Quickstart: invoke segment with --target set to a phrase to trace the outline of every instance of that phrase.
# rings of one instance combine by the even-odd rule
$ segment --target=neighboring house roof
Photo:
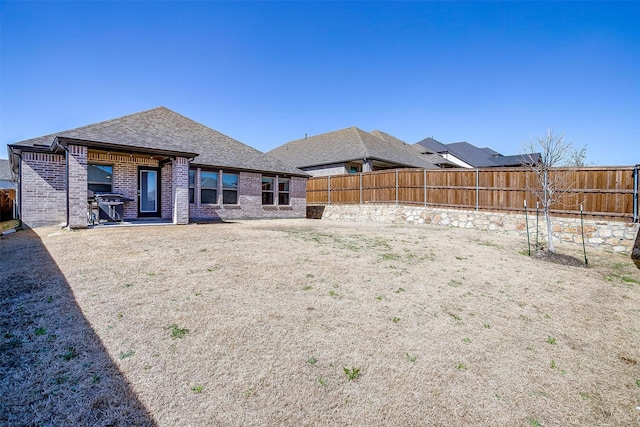
[[[9,160],[5,159],[0,159],[0,180],[13,180],[11,171],[9,163]]]
[[[495,156],[500,156],[501,154],[494,150],[488,147],[482,147],[484,148],[479,148],[484,151],[490,155]]]
[[[442,168],[460,167],[459,165],[452,162],[446,159],[439,154],[433,153],[425,153],[427,154],[422,154],[426,160]]]
[[[531,156],[535,159],[540,157],[540,153],[524,154],[504,156],[489,147],[479,148],[467,142],[461,142],[445,144],[439,142],[432,138],[427,138],[413,145],[419,152],[426,153],[430,150],[436,153],[445,154],[449,154],[456,158],[473,167],[515,167],[525,165],[529,163]]]
[[[0,159],[0,190],[5,189],[15,189],[15,183],[14,183],[10,165],[9,160],[4,159]]]
[[[428,161],[408,145],[398,139],[380,131],[369,133],[356,127],[351,127],[343,129],[288,142],[266,153],[282,161],[300,168],[331,164],[342,163],[366,159],[383,161],[401,166],[434,169],[438,167]]]
[[[479,148],[467,142],[458,142],[456,143],[447,144],[448,152],[467,163],[475,167],[490,167],[497,166],[492,157],[498,153],[493,154],[484,149]]]
[[[541,157],[541,153],[533,153],[529,154],[523,154],[504,156],[500,155],[491,159],[496,163],[497,166],[510,167],[517,167],[539,162]]]
[[[413,145],[419,146],[426,150],[422,153],[440,153],[447,152],[448,150],[446,145],[436,140],[431,137],[428,137],[418,142]]]
[[[9,146],[21,149],[29,148],[38,149],[53,145],[55,138],[62,139],[67,138],[96,145],[113,146],[112,150],[120,149],[143,150],[151,153],[155,150],[178,153],[191,154],[194,158],[192,164],[203,166],[277,173],[306,176],[308,175],[296,168],[272,158],[247,145],[164,107],[159,107],[153,109],[65,131],[23,141]]]

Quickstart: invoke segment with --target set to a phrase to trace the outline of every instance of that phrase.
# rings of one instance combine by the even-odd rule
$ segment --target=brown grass
[[[589,268],[552,264],[521,255],[526,243],[520,239],[493,233],[432,227],[411,227],[301,220],[280,220],[172,227],[109,228],[69,232],[50,229],[24,231],[0,238],[1,314],[0,425],[64,425],[75,423],[94,425],[495,425],[499,426],[634,425],[640,424],[640,301],[640,272],[627,256],[589,251]],[[343,368],[359,369],[360,376],[350,381]],[[561,246],[560,251],[582,258]]]

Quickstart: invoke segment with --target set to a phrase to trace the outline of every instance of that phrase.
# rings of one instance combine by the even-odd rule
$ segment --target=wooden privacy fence
[[[15,190],[9,189],[0,189],[0,221],[5,221],[13,219],[15,207],[14,208],[15,198]]]
[[[326,176],[310,178],[307,183],[307,205],[348,204],[396,204],[498,211],[522,211],[525,199],[529,208],[536,208],[536,198],[530,189],[540,189],[535,173],[525,168],[486,168],[482,169],[446,169],[440,170],[406,169],[389,170],[351,175]],[[551,213],[557,215],[579,215],[582,204],[585,215],[605,219],[638,221],[638,166],[620,167],[553,168],[548,179],[562,178],[569,188],[551,208]]]

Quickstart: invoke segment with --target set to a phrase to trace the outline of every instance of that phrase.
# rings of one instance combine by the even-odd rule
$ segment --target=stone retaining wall
[[[524,214],[448,209],[413,206],[379,205],[330,205],[326,206],[307,206],[308,218],[319,218],[327,220],[339,220],[343,221],[420,224],[431,224],[470,229],[494,231],[510,234],[526,236],[527,225]],[[631,254],[639,235],[640,224],[626,222],[591,220],[584,220],[585,244],[590,247],[610,250],[616,252]],[[556,242],[582,245],[582,230],[579,218],[552,218],[553,235]],[[546,224],[541,213],[538,222],[539,242],[543,244],[546,240]],[[535,212],[529,218],[528,224],[532,244],[535,244],[536,226]]]

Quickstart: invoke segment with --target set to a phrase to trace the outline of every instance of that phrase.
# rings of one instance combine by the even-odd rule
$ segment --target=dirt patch
[[[168,227],[113,228],[68,232],[52,229],[38,229],[39,239],[27,239],[23,231],[0,239],[2,282],[2,362],[0,394],[11,397],[0,404],[0,424],[36,424],[55,415],[61,426],[97,409],[106,417],[94,424],[156,423],[160,425],[523,425],[637,425],[640,421],[640,370],[631,361],[640,360],[640,273],[628,257],[607,253],[589,253],[589,269],[539,262],[521,254],[527,242],[502,234],[424,226],[399,226],[304,220],[276,220]],[[49,334],[65,337],[63,346],[53,348],[45,341]],[[113,400],[116,385],[132,391]],[[50,271],[59,271],[57,282],[49,281]],[[581,256],[559,247],[558,251],[577,258]],[[22,397],[48,395],[46,400]],[[103,362],[87,366],[95,357]]]
[[[537,251],[539,252],[532,253],[532,257],[537,260],[563,265],[577,267],[587,267],[587,265],[584,261],[584,258],[581,260],[574,257],[574,256],[546,251]]]

